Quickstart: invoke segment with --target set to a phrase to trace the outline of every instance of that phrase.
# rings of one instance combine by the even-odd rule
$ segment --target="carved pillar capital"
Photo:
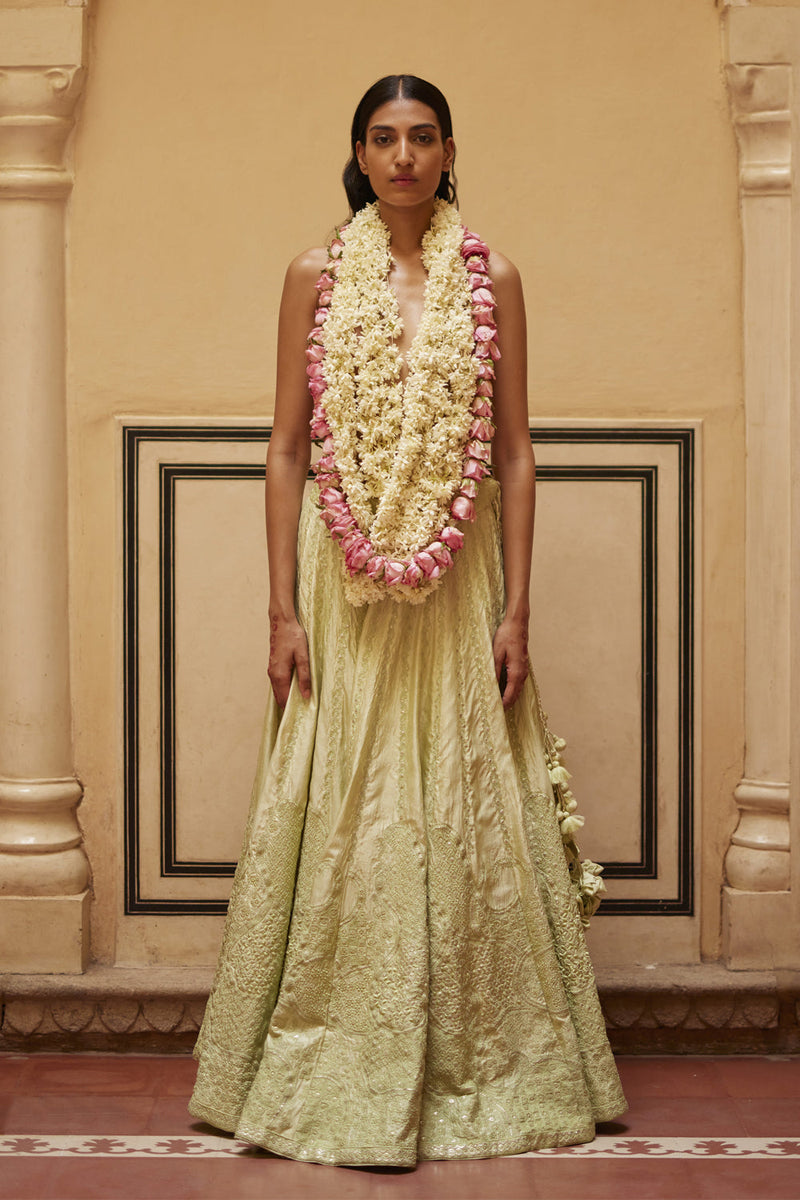
[[[791,111],[791,67],[785,64],[728,64],[726,71],[733,121],[739,148],[739,179],[741,195],[789,195],[791,191],[791,151],[792,134]]]
[[[72,187],[72,174],[63,161],[66,145],[74,123],[76,105],[82,89],[85,73],[81,66],[4,67],[0,65],[0,197],[64,197]]]

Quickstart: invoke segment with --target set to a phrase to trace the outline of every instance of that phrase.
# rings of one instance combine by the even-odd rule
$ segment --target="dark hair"
[[[353,215],[377,197],[366,174],[361,171],[356,154],[356,142],[365,144],[368,121],[374,112],[384,104],[397,99],[407,99],[416,100],[430,107],[436,115],[440,128],[443,141],[452,136],[452,120],[448,103],[442,92],[434,85],[414,75],[401,74],[385,76],[369,87],[357,106],[351,126],[351,155],[343,171],[343,182]],[[456,186],[448,171],[443,171],[436,194],[451,203],[457,203]]]

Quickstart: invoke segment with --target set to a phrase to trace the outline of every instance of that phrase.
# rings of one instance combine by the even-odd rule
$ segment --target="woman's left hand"
[[[496,675],[501,689],[502,702],[505,709],[510,708],[517,700],[530,670],[528,651],[528,622],[505,618],[498,627],[493,640],[493,651]]]

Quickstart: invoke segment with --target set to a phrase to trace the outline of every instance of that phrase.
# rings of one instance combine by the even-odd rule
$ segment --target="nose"
[[[405,165],[413,162],[413,148],[410,138],[400,136],[396,144],[396,160],[399,165]]]

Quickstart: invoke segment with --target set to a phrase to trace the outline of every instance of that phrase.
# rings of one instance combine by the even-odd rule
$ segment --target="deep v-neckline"
[[[390,266],[386,282],[394,298],[401,337],[394,340],[398,353],[397,361],[401,386],[404,388],[411,369],[410,365],[423,323],[428,294],[429,274],[422,265],[422,287],[421,302],[412,306],[416,313],[416,322],[412,336],[406,339],[401,336],[406,333],[407,323],[401,310],[401,295],[392,282],[392,272],[397,270],[395,260],[390,256]],[[401,338],[406,344],[401,346]]]

